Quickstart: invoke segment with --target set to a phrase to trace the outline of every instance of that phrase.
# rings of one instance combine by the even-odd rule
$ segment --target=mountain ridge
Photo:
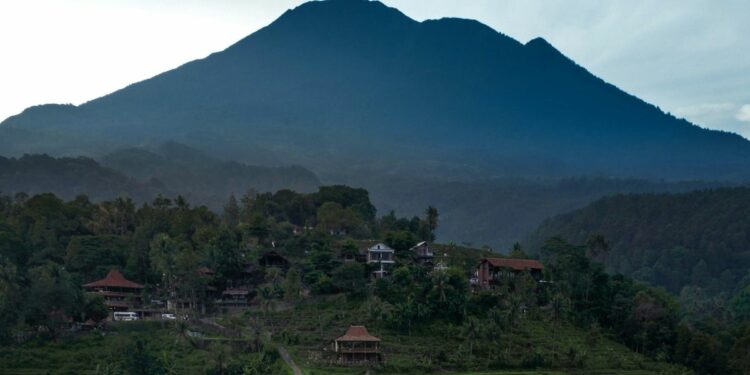
[[[489,226],[480,235],[458,218],[476,215],[453,186],[468,187],[493,205],[480,208],[495,211],[485,221],[499,226],[507,223],[514,196],[495,197],[497,191],[508,191],[499,181],[493,188],[485,182],[506,179],[551,181],[582,177],[600,177],[615,180],[643,179],[678,187],[680,181],[707,181],[736,184],[750,181],[750,142],[735,134],[705,129],[675,117],[590,73],[540,37],[523,44],[474,20],[450,18],[417,22],[395,9],[374,1],[322,1],[306,3],[284,13],[277,20],[222,50],[78,106],[60,105],[33,107],[0,123],[0,149],[5,154],[46,153],[57,156],[86,155],[101,160],[116,150],[147,147],[173,141],[199,151],[213,159],[267,167],[298,165],[311,171],[324,184],[344,184],[367,188],[378,198],[378,208],[391,209],[419,191],[430,204],[440,203],[441,212],[464,213],[444,221],[463,224],[445,233],[469,233],[492,244],[503,244],[526,233],[500,234]],[[546,194],[525,193],[530,205],[522,221],[531,226],[540,220],[538,213],[549,213]],[[211,200],[218,200],[225,188],[215,185]],[[628,192],[630,188],[606,188],[600,192]],[[585,192],[586,200],[602,196]],[[402,187],[397,192],[387,186],[392,183]],[[450,236],[449,241],[473,240]],[[584,203],[576,197],[576,208]]]
[[[368,162],[375,151],[387,147],[396,150],[388,160],[421,159],[467,163],[491,175],[564,176],[600,174],[628,177],[662,177],[672,179],[720,178],[747,179],[750,143],[733,133],[711,131],[672,116],[589,73],[540,37],[523,44],[474,20],[447,18],[419,22],[381,3],[369,1],[323,1],[306,3],[288,11],[270,24],[221,51],[77,106],[33,107],[2,122],[1,130],[22,129],[36,134],[37,142],[30,145],[5,142],[10,153],[82,150],[96,156],[109,149],[173,140],[225,158],[267,165],[301,164],[324,174],[347,166],[340,159]],[[77,133],[64,145],[49,134]],[[709,153],[698,152],[699,147],[709,148]]]

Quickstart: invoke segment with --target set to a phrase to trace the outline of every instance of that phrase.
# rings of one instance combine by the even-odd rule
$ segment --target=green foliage
[[[96,236],[77,236],[72,238],[67,247],[66,252],[65,263],[67,271],[78,273],[87,281],[91,281],[102,278],[113,268],[123,268],[125,265],[130,243],[126,237],[115,236],[111,235],[100,235]]]
[[[85,319],[90,319],[96,322],[103,320],[109,315],[109,311],[105,304],[102,296],[95,294],[90,293],[85,295],[85,304],[83,308],[83,311]]]
[[[585,243],[593,237],[599,237],[607,244],[596,258],[605,262],[608,267],[652,284],[662,286],[672,293],[678,294],[686,286],[702,287],[714,295],[724,292],[732,295],[742,276],[747,273],[748,259],[742,255],[749,241],[750,221],[746,213],[750,199],[750,188],[726,188],[711,190],[703,190],[679,194],[642,194],[620,195],[601,199],[584,208],[548,221],[538,228],[527,241],[532,249],[538,249],[549,236],[557,235],[574,243]]]
[[[367,277],[364,266],[361,263],[351,262],[342,265],[332,272],[332,283],[335,289],[353,296],[360,296],[364,294],[366,290]]]
[[[30,283],[25,293],[26,299],[24,305],[23,315],[27,324],[31,326],[41,326],[52,339],[56,338],[59,331],[66,328],[66,317],[80,317],[84,299],[82,292],[69,273],[62,267],[52,262],[44,265],[32,268],[28,272]]]
[[[301,289],[302,283],[299,272],[296,269],[292,268],[287,273],[283,283],[284,296],[289,300],[294,301],[300,296]]]
[[[528,344],[522,333],[531,326],[543,324],[552,335],[562,334],[574,323],[577,329],[595,327],[600,334],[584,337],[584,344],[594,347],[608,335],[651,357],[663,359],[678,358],[676,348],[686,348],[680,361],[702,368],[726,368],[727,360],[707,361],[711,354],[732,350],[733,341],[705,341],[698,333],[709,331],[709,326],[691,327],[689,339],[676,333],[677,306],[670,296],[621,276],[610,276],[590,256],[607,251],[601,241],[591,241],[584,247],[553,239],[545,245],[546,274],[541,284],[526,272],[507,279],[495,290],[473,291],[468,283],[481,252],[452,245],[434,245],[435,252],[450,268],[438,272],[412,263],[408,250],[422,237],[430,219],[399,219],[392,215],[370,220],[361,194],[339,187],[320,195],[285,192],[248,195],[243,200],[236,226],[201,207],[192,207],[185,199],[160,197],[136,210],[124,200],[99,205],[80,198],[67,203],[49,195],[22,198],[0,210],[0,249],[13,259],[0,265],[0,341],[7,342],[19,333],[34,331],[36,336],[58,339],[71,321],[98,320],[107,314],[100,297],[83,293],[81,284],[96,278],[112,267],[121,267],[128,278],[146,284],[143,298],[175,298],[192,303],[194,315],[218,311],[209,295],[231,287],[247,287],[256,292],[252,307],[243,315],[221,322],[231,329],[240,329],[255,318],[265,323],[281,313],[329,302],[338,308],[336,313],[316,315],[313,330],[320,333],[327,324],[354,324],[364,320],[373,327],[415,341],[427,336],[436,342],[447,342],[451,345],[420,357],[418,368],[434,369],[433,362],[452,368],[488,369],[508,366],[558,366],[587,368],[591,360],[591,348],[558,341],[549,352],[536,345],[542,359],[519,351]],[[368,241],[355,241],[365,230],[380,234],[397,249],[397,265],[388,277],[368,284],[369,267],[355,260]],[[120,349],[133,355],[129,362],[113,361],[111,369],[100,362],[102,372],[114,372],[131,367],[142,373],[175,367],[180,360],[156,351],[156,345],[134,343]],[[220,345],[203,354],[207,371],[215,373],[266,372],[276,359],[264,359],[265,354],[245,358],[242,364],[232,359],[239,353]],[[359,228],[345,237],[316,229],[321,206],[356,212]],[[291,268],[258,267],[259,255],[271,249],[287,258]],[[321,345],[306,340],[304,331],[282,339],[290,345]],[[259,330],[274,330],[274,324],[245,333],[252,337],[264,337]],[[188,326],[180,327],[176,341],[186,342]],[[29,250],[27,256],[11,248],[17,243]],[[301,220],[308,224],[300,231],[289,220]],[[334,202],[319,202],[320,196],[331,196]],[[703,353],[695,345],[708,343]]]
[[[146,343],[141,338],[135,338],[131,344],[127,347],[124,367],[127,373],[133,375],[155,375],[164,373],[161,365]]]

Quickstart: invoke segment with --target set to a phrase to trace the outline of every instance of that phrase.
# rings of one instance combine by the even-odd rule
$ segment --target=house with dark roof
[[[145,286],[126,279],[119,270],[113,269],[103,279],[82,285],[88,291],[103,296],[106,306],[113,311],[121,311],[126,310],[132,307],[140,301],[142,291]]]
[[[415,262],[423,266],[429,267],[433,267],[434,265],[433,261],[434,257],[434,253],[426,241],[422,241],[415,245],[410,250],[413,254]]]
[[[495,258],[481,258],[477,271],[478,285],[482,288],[488,288],[497,283],[504,280],[510,280],[524,272],[529,272],[534,279],[538,281],[542,279],[542,274],[545,266],[539,261],[531,259]]]
[[[274,250],[270,251],[264,252],[258,260],[258,262],[262,267],[266,268],[275,267],[281,269],[284,273],[288,270],[290,266],[290,262],[283,256]]]
[[[380,343],[380,339],[370,334],[365,326],[351,325],[344,335],[334,340],[333,347],[334,351],[337,355],[337,363],[343,365],[366,364],[377,363],[381,361]]]

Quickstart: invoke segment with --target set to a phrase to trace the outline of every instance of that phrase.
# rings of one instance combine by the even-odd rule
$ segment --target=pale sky
[[[476,19],[524,43],[537,36],[544,37],[565,54],[601,78],[667,111],[705,127],[732,131],[750,138],[750,1],[742,0],[420,0],[383,0],[387,5],[395,7],[416,20],[452,17]],[[286,10],[304,2],[296,0],[0,0],[0,121],[32,105],[47,103],[82,103],[222,49],[271,22]]]

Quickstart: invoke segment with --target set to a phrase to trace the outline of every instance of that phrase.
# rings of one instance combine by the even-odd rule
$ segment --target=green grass
[[[365,368],[336,367],[314,358],[337,337],[344,333],[350,324],[366,324],[372,333],[381,338],[386,364],[371,369],[371,374],[430,374],[481,375],[570,374],[617,375],[690,374],[682,368],[655,361],[638,354],[600,334],[588,332],[570,325],[554,326],[543,317],[526,319],[511,331],[503,333],[492,350],[477,350],[470,356],[459,328],[440,321],[416,325],[410,334],[389,328],[384,322],[370,321],[362,301],[350,301],[341,295],[309,299],[299,305],[266,315],[257,310],[246,312],[231,319],[219,319],[224,322],[241,321],[245,337],[252,337],[257,330],[263,340],[271,340],[270,345],[283,345],[306,375],[318,374],[345,375],[364,374]],[[143,339],[154,356],[168,355],[179,374],[203,374],[212,363],[212,353],[189,339],[179,336],[174,325],[154,322],[130,322],[112,325],[113,330],[104,335],[100,333],[80,333],[56,342],[44,341],[29,342],[21,346],[0,348],[0,374],[94,374],[97,365],[122,364],[135,337]],[[523,359],[533,352],[543,360],[538,368],[524,369]],[[234,349],[232,355],[233,360],[242,361],[251,354]],[[584,359],[573,368],[567,354],[571,352]],[[278,373],[292,373],[279,360]],[[230,345],[231,341],[215,338]],[[482,340],[474,345],[487,345]]]
[[[46,341],[32,341],[19,346],[0,348],[0,373],[24,375],[29,374],[95,374],[98,366],[117,366],[122,370],[125,358],[129,354],[130,346],[136,337],[145,341],[151,354],[159,360],[165,355],[174,366],[175,373],[184,374],[204,374],[207,368],[213,365],[211,352],[191,342],[190,338],[180,336],[171,324],[165,324],[157,322],[129,322],[112,325],[112,331],[103,334],[96,332],[75,334],[69,337],[62,338],[56,342]],[[231,356],[234,360],[241,361],[252,354],[239,351],[232,351]],[[278,369],[282,368],[279,362]]]
[[[555,327],[543,318],[527,319],[499,340],[509,343],[498,345],[499,353],[478,351],[470,358],[459,328],[443,322],[434,322],[414,327],[411,335],[388,328],[385,324],[368,320],[366,311],[360,302],[347,301],[344,296],[332,296],[309,301],[293,309],[274,313],[263,319],[274,341],[287,348],[297,364],[308,374],[364,374],[364,369],[331,367],[323,361],[310,359],[311,355],[325,355],[323,349],[346,330],[350,324],[366,324],[372,333],[381,338],[385,364],[372,369],[372,374],[409,373],[475,374],[559,374],[563,373],[608,374],[690,374],[686,369],[655,361],[632,351],[623,345],[609,339],[602,334],[590,333],[570,325]],[[540,368],[524,370],[522,360],[530,352],[535,352],[544,360]],[[579,364],[571,365],[571,352],[578,358],[583,358]],[[504,372],[481,372],[498,369],[508,369]]]

